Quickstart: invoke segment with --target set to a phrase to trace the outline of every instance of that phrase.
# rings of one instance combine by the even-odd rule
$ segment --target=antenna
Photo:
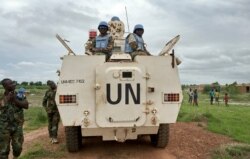
[[[128,19],[127,10],[125,5],[126,17],[127,22],[128,32],[130,32]]]

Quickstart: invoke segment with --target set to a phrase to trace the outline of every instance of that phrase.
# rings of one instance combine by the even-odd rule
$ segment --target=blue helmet
[[[115,16],[114,15],[111,19],[111,21],[120,21],[119,17]]]
[[[26,91],[22,86],[20,89],[19,87],[18,93],[25,93]]]
[[[133,32],[135,32],[136,29],[143,29],[144,31],[144,29],[143,25],[139,24],[138,24],[134,26],[134,28]]]
[[[108,23],[104,21],[101,21],[98,26],[98,28],[101,26],[107,27],[108,29]]]

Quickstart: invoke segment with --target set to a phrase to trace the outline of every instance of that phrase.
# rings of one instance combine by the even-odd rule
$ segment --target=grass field
[[[184,100],[178,117],[178,121],[188,122],[193,121],[203,122],[207,122],[207,129],[213,132],[214,132],[226,135],[231,137],[237,141],[244,142],[250,144],[250,106],[238,105],[234,105],[229,103],[229,106],[227,107],[222,103],[218,104],[210,105],[207,95],[199,95],[199,107],[190,105],[187,101],[187,97],[184,93]]]
[[[44,147],[44,146],[38,143],[35,143],[29,150],[28,152],[20,156],[19,159],[29,159],[46,158],[53,159],[58,158],[62,158],[63,156],[63,152],[65,148],[64,146],[66,145],[61,145],[60,151],[56,152],[54,152],[45,148]]]
[[[212,157],[214,159],[250,159],[250,105],[249,107],[250,101],[249,94],[237,95],[232,98],[227,108],[222,101],[220,104],[216,104],[210,105],[209,98],[207,94],[199,94],[199,106],[194,106],[188,103],[188,99],[187,94],[184,93],[184,98],[180,112],[178,116],[178,121],[185,122],[204,122],[208,124],[206,128],[210,131],[228,136],[237,141],[246,144],[241,144],[229,145],[223,146],[215,150]],[[239,103],[237,104],[231,104],[233,103]]]
[[[24,132],[27,132],[38,129],[38,128],[43,127],[47,125],[47,115],[45,111],[42,107],[30,107],[29,109],[24,111],[25,120],[24,127]]]
[[[28,93],[27,98],[29,102],[30,108],[27,110],[25,110],[25,120],[24,131],[30,131],[47,125],[47,115],[43,107],[42,106],[42,100],[45,93],[46,89],[32,89],[30,90],[29,91],[29,95]]]

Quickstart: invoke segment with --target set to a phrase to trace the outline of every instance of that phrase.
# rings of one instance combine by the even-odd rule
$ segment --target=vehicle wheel
[[[78,126],[78,144],[80,149],[82,145],[82,139],[81,128],[82,127]]]
[[[82,143],[81,131],[81,127],[77,126],[69,126],[65,127],[66,143],[67,148],[69,152],[75,152],[79,151],[80,148]]]
[[[165,148],[168,143],[169,139],[169,124],[160,124],[159,129],[157,134],[154,134],[150,135],[151,141],[152,144],[156,147],[161,148]]]

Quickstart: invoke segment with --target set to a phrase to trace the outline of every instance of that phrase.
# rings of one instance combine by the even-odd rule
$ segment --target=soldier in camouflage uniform
[[[89,33],[89,38],[87,42],[85,44],[85,54],[89,55],[93,55],[93,54],[90,50],[92,47],[92,43],[94,39],[95,38],[97,33],[96,30],[90,30]]]
[[[2,80],[2,85],[5,90],[4,94],[0,98],[0,159],[8,159],[8,157],[10,149],[10,143],[12,144],[13,154],[14,158],[16,158],[21,154],[22,150],[22,146],[24,139],[23,132],[23,128],[24,118],[23,109],[28,109],[28,101],[27,101],[25,96],[21,97],[21,96],[17,97],[17,93],[15,91],[16,84],[11,79],[7,79],[7,78]]]
[[[143,40],[142,36],[144,32],[144,29],[142,25],[140,24],[136,24],[138,25],[135,25],[133,33],[131,33],[126,37],[125,42],[125,52],[130,54],[133,60],[135,56],[140,55],[144,56],[151,55],[147,50],[145,46],[144,40]]]
[[[48,119],[48,128],[50,140],[50,142],[54,144],[57,143],[58,143],[57,137],[58,127],[60,119],[60,117],[57,106],[55,100],[56,88],[57,88],[55,83],[52,81],[48,81],[47,84],[50,88],[47,90],[43,99],[43,106],[45,109],[47,113]]]
[[[92,42],[92,46],[89,48],[93,55],[106,55],[106,60],[108,60],[111,55],[111,52],[113,48],[114,42],[111,36],[107,33],[108,31],[108,23],[104,21],[103,21],[98,24],[98,29],[100,33],[100,34],[94,38]]]

